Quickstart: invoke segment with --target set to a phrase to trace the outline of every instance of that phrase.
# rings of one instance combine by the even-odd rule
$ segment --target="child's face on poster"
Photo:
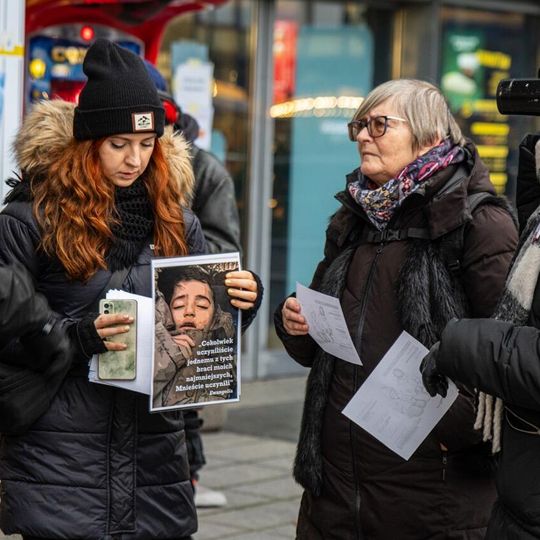
[[[196,280],[189,280],[177,283],[174,288],[170,306],[173,320],[177,331],[183,333],[193,330],[208,330],[214,314],[214,302],[212,290],[208,284],[204,282]]]

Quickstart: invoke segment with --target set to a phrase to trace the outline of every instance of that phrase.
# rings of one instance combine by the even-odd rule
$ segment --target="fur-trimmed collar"
[[[46,176],[52,164],[58,160],[73,139],[73,120],[75,104],[59,100],[41,101],[33,106],[32,110],[25,118],[23,123],[16,136],[13,146],[13,151],[18,165],[23,173],[29,177]],[[190,156],[190,146],[180,134],[173,134],[172,128],[167,128],[164,135],[159,139],[173,177],[179,180],[182,196],[181,205],[188,206],[191,199],[194,186],[194,179]]]

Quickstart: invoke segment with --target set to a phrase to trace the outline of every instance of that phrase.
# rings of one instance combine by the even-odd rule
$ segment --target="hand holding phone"
[[[126,348],[119,350],[110,350],[98,356],[98,378],[102,380],[134,380],[136,376],[136,349],[137,327],[137,302],[133,299],[102,299],[100,302],[100,313],[106,315],[117,315],[121,314],[130,316],[133,322],[128,325],[129,329],[128,332],[116,333],[105,338],[108,343],[124,343]]]

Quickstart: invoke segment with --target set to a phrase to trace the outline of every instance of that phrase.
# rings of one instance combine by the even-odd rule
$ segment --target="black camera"
[[[531,115],[540,116],[540,69],[537,79],[505,79],[500,81],[497,88],[496,98],[498,110],[501,114],[522,115]]]

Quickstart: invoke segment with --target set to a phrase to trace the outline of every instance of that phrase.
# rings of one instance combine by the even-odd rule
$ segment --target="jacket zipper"
[[[373,279],[373,277],[378,258],[382,252],[385,244],[381,243],[377,249],[370,268],[362,300],[360,314],[360,318],[358,326],[356,343],[355,343],[359,356],[360,352],[361,345],[363,328],[365,320],[365,316],[367,309],[367,301],[370,291]]]
[[[367,306],[367,301],[370,292],[374,274],[378,259],[383,250],[384,243],[380,243],[376,251],[369,270],[367,280],[362,299],[356,344],[357,351],[360,355],[360,349],[362,334]],[[355,493],[356,535],[358,540],[362,540],[363,538],[360,526],[360,514],[361,498],[358,477],[358,473],[356,465],[356,453],[352,423],[350,423],[350,435],[353,467],[355,482]],[[354,366],[354,385],[355,393],[358,386],[358,367]]]
[[[360,522],[360,516],[361,498],[358,478],[358,474],[356,460],[356,450],[355,446],[352,421],[349,424],[349,429],[351,444],[353,471],[355,482],[355,514],[356,518],[355,521],[356,539],[361,540],[363,539]],[[358,382],[358,371],[355,366],[354,373],[354,386],[356,389]]]
[[[446,480],[446,473],[448,461],[448,453],[445,449],[442,452],[442,479],[444,483]]]

